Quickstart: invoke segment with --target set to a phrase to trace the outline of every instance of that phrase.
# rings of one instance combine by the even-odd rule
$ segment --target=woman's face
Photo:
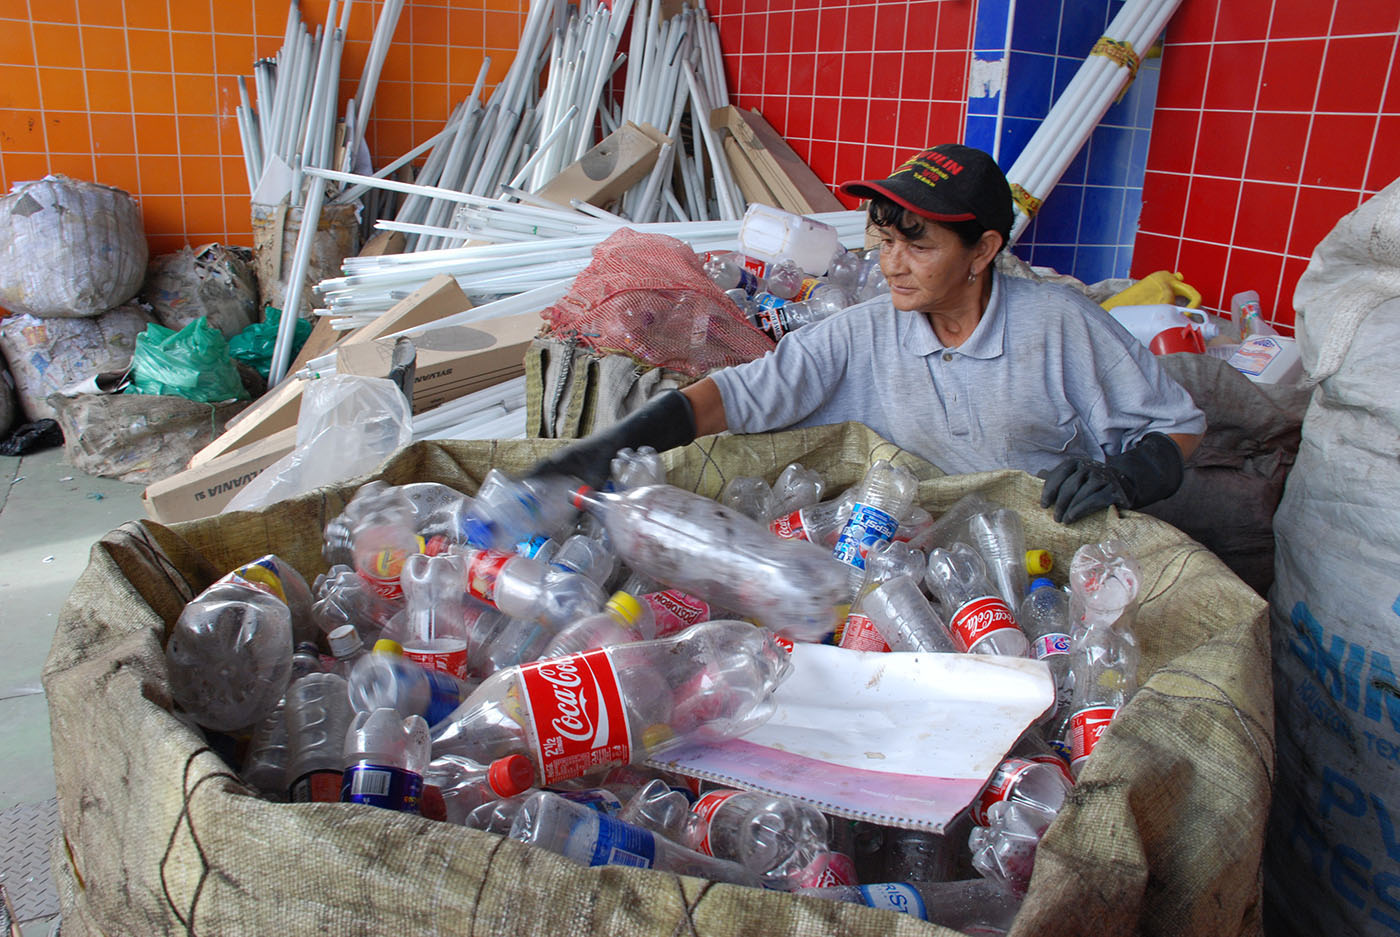
[[[880,247],[880,266],[889,284],[893,304],[896,309],[907,311],[936,312],[945,309],[951,310],[965,298],[970,285],[969,276],[976,264],[975,248],[968,248],[954,232],[940,225],[929,223],[917,240],[907,240],[894,229],[887,227],[877,228]]]

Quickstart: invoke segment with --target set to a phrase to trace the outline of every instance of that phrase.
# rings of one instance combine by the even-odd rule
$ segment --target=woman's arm
[[[684,388],[682,392],[690,402],[694,418],[696,437],[716,434],[727,430],[727,423],[722,396],[715,381],[707,377],[696,383]]]

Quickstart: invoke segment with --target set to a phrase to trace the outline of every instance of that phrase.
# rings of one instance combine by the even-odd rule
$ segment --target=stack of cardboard
[[[844,206],[757,110],[744,111],[731,105],[711,111],[711,127],[722,134],[724,150],[741,191],[748,202],[765,204],[798,214],[844,210]]]

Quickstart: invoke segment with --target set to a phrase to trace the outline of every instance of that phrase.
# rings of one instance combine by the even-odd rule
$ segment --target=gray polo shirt
[[[895,310],[888,295],[863,303],[785,336],[775,350],[754,361],[714,373],[730,431],[743,433],[856,421],[953,475],[1010,467],[1038,474],[1070,456],[1101,459],[1121,452],[1151,432],[1192,434],[1204,432],[1205,418],[1186,392],[1160,369],[1151,353],[1099,306],[1071,288],[996,274],[988,309],[970,337],[958,348],[945,348],[922,313]]]

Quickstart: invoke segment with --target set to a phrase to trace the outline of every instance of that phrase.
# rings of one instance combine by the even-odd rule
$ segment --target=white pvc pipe
[[[311,186],[306,205],[302,213],[301,223],[281,315],[268,378],[269,387],[275,386],[286,374],[291,358],[291,347],[310,261],[310,255],[318,227],[325,189],[324,184],[316,184]]]

